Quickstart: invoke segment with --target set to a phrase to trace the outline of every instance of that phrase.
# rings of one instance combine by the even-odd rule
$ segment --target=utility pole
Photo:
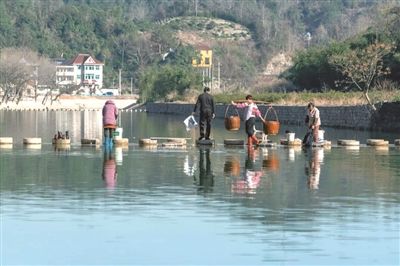
[[[221,89],[220,76],[220,65],[221,67],[219,60],[218,63],[218,89]]]
[[[119,87],[118,92],[119,90],[119,95],[121,95],[121,74],[122,70],[120,67],[119,72]]]
[[[131,76],[130,81],[131,95],[133,95],[133,76],[132,78]]]

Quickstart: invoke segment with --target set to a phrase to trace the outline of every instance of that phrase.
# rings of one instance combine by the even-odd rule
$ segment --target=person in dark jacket
[[[200,136],[199,140],[203,140],[204,139],[209,140],[210,138],[211,126],[211,120],[216,117],[215,116],[215,106],[213,96],[208,92],[210,92],[210,88],[206,87],[205,86],[204,91],[201,95],[199,95],[192,114],[193,116],[196,112],[198,108],[199,109],[200,115]]]

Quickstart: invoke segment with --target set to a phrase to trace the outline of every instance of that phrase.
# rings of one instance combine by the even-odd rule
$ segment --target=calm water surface
[[[392,147],[382,150],[365,147],[355,150],[340,148],[307,150],[280,148],[265,148],[249,153],[243,148],[231,148],[218,145],[208,150],[190,146],[186,149],[148,149],[132,145],[124,149],[118,148],[108,151],[98,148],[83,148],[78,144],[80,137],[101,137],[101,122],[97,112],[89,113],[1,112],[0,114],[0,136],[14,136],[16,144],[11,148],[0,148],[1,236],[1,265],[20,264],[52,265],[125,264],[256,264],[282,265],[339,264],[398,265],[400,244],[400,149]],[[182,117],[151,115],[143,113],[123,113],[121,122],[125,136],[134,144],[139,138],[153,136],[171,136],[190,137],[183,127]],[[393,139],[394,135],[376,132],[363,132],[326,129],[328,139],[351,137],[363,140],[372,136]],[[56,130],[70,130],[73,144],[69,150],[55,150],[49,143]],[[230,133],[223,129],[222,120],[215,120],[214,137],[220,144],[224,138],[241,138],[245,133]],[[42,136],[44,143],[39,150],[21,146],[22,137]],[[304,129],[287,126],[302,136]]]

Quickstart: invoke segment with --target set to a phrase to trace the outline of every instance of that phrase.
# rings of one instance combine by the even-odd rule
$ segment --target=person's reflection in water
[[[308,161],[308,165],[306,167],[306,173],[308,177],[307,180],[307,184],[308,188],[312,190],[316,190],[319,189],[320,176],[321,170],[321,165],[323,162],[324,152],[323,148],[316,148],[312,150]]]
[[[235,180],[232,185],[232,192],[240,194],[255,194],[257,189],[260,185],[263,172],[255,169],[256,150],[254,149],[248,149],[248,152],[247,157],[245,163],[245,168],[244,175],[242,179]]]
[[[112,189],[115,187],[117,179],[117,170],[116,161],[111,149],[105,149],[104,153],[103,166],[102,178],[106,187]]]
[[[199,191],[207,192],[211,192],[214,184],[214,177],[212,172],[210,156],[210,148],[208,147],[200,147],[199,150],[200,155],[199,158]]]

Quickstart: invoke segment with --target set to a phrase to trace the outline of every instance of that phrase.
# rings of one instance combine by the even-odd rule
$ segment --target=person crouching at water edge
[[[314,142],[318,142],[318,131],[320,127],[321,123],[320,115],[320,111],[315,107],[314,103],[310,102],[307,107],[307,113],[306,122],[308,125],[309,130],[312,130],[313,136],[313,140]]]
[[[231,104],[238,108],[247,108],[245,112],[246,116],[246,118],[245,127],[248,138],[248,144],[250,148],[253,144],[258,144],[259,142],[257,138],[256,139],[256,134],[255,127],[256,117],[258,117],[264,122],[265,122],[261,115],[261,113],[258,108],[258,106],[254,103],[252,95],[247,95],[246,98],[246,102],[242,103],[236,103],[232,100]]]
[[[102,110],[103,120],[104,135],[105,139],[104,143],[107,145],[112,145],[112,137],[115,130],[117,126],[118,110],[115,104],[112,100],[107,100]]]

